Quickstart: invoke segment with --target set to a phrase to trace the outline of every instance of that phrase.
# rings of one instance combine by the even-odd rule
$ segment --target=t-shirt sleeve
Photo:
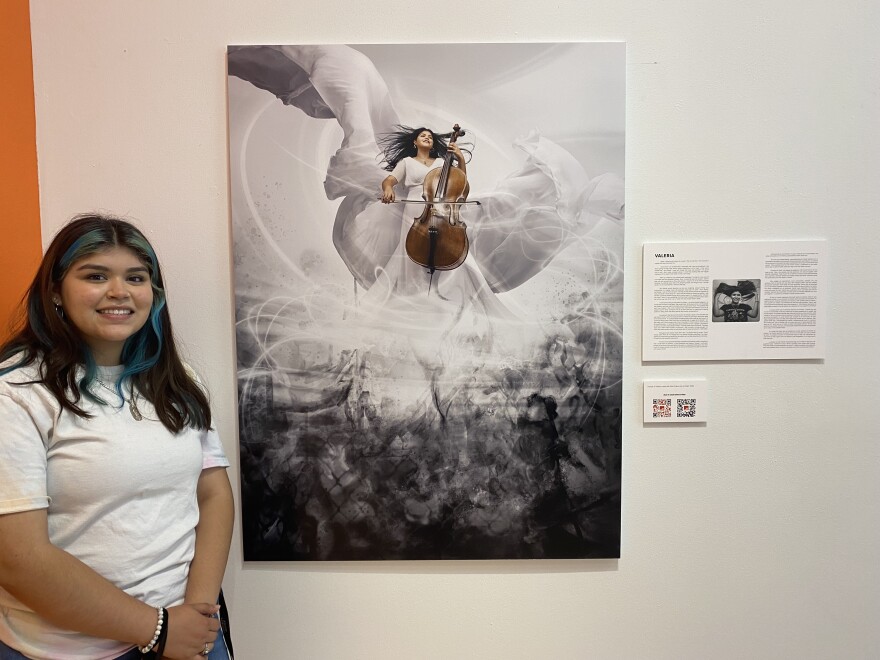
[[[406,169],[405,162],[406,158],[402,158],[397,164],[393,170],[390,175],[394,177],[399,183],[403,184],[404,182]]]
[[[218,433],[213,428],[202,432],[201,438],[201,442],[203,461],[202,469],[217,467],[229,467],[230,463],[225,454]]]
[[[6,393],[0,391],[0,514],[6,514],[45,508],[49,506],[47,486],[47,451],[40,432],[27,410],[20,402]]]
[[[229,467],[230,464],[225,454],[218,434],[215,429],[201,430],[201,445],[203,461],[202,469],[217,467]],[[184,363],[184,367],[187,372],[196,382],[201,387],[208,393],[201,378],[189,364]]]

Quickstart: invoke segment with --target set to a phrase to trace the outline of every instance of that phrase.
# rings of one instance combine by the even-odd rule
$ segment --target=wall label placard
[[[644,381],[644,423],[660,423],[677,422],[681,423],[706,422],[708,415],[708,406],[707,385],[705,380],[684,380],[680,381]]]
[[[766,359],[824,359],[825,339],[826,246],[824,240],[763,242],[751,241],[672,243],[648,243],[643,246],[643,361]]]

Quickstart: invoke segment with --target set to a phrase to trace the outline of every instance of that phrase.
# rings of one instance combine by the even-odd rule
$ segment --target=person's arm
[[[713,311],[713,316],[718,317],[723,316],[723,312],[721,309],[721,298],[723,294],[717,292],[714,298]]]
[[[397,185],[398,181],[394,176],[390,175],[383,180],[381,185],[382,189],[382,202],[386,204],[393,202],[395,199],[395,194],[393,188]]]
[[[197,487],[197,494],[199,510],[199,522],[196,528],[195,554],[190,567],[185,596],[185,603],[217,602],[230,546],[234,514],[233,495],[225,467],[205,468],[201,473]]]
[[[457,160],[456,165],[466,176],[467,172],[467,168],[464,156],[457,144],[453,143],[449,145],[449,149],[455,156]]]
[[[125,593],[73,556],[53,545],[49,540],[46,508],[0,515],[0,585],[20,601],[53,625],[97,637],[145,646],[151,641],[157,625],[157,610]],[[165,656],[176,659],[196,659],[206,643],[214,641],[220,623],[208,616],[217,610],[212,604],[202,602],[169,608],[169,625]]]
[[[747,313],[749,317],[753,318],[757,318],[758,316],[759,306],[759,302],[756,297],[754,301],[754,307],[750,309],[751,310]]]

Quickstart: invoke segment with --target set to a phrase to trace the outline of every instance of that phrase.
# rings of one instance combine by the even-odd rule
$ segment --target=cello
[[[415,263],[428,269],[431,276],[437,270],[452,270],[461,265],[467,257],[469,246],[465,223],[460,219],[460,206],[466,202],[469,186],[465,173],[460,169],[452,166],[454,154],[447,149],[442,167],[427,173],[423,186],[424,211],[414,221],[406,236],[405,245],[406,254]],[[459,136],[464,134],[459,125],[455,123],[449,144],[454,144]]]

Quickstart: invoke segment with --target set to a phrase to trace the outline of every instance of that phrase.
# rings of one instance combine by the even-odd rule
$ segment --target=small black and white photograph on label
[[[713,280],[713,294],[712,317],[713,322],[756,322],[760,320],[760,279],[740,279],[736,280]]]

